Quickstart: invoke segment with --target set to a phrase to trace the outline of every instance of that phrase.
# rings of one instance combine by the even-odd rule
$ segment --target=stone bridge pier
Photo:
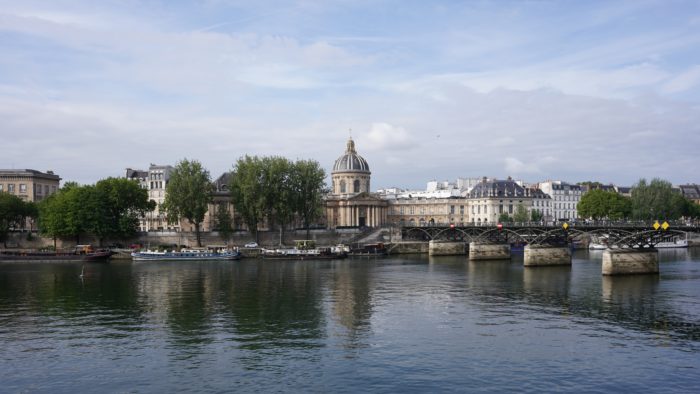
[[[466,243],[462,241],[440,241],[431,240],[429,243],[429,255],[432,256],[466,255]]]
[[[648,249],[644,250],[636,249],[608,249],[603,252],[602,269],[602,275],[609,275],[646,274],[659,274],[658,251],[655,249]]]
[[[507,260],[511,258],[511,249],[510,244],[495,244],[471,242],[469,245],[469,260]]]
[[[571,251],[569,247],[561,247],[541,245],[526,245],[524,249],[524,266],[548,266],[571,265],[572,259]]]

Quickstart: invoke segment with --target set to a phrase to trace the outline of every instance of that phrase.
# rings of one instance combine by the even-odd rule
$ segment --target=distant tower
[[[332,172],[332,193],[335,195],[356,195],[362,193],[370,193],[370,179],[371,173],[368,165],[365,159],[356,152],[355,147],[355,142],[349,137],[345,153],[336,160]]]

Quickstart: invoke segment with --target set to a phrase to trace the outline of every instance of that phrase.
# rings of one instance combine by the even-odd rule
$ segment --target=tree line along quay
[[[167,166],[167,176],[142,174],[139,179],[107,178],[90,185],[67,182],[54,193],[45,193],[38,202],[29,201],[20,194],[8,192],[9,186],[0,195],[0,239],[5,247],[13,231],[28,230],[26,237],[30,240],[36,232],[56,248],[58,240],[78,243],[88,238],[100,243],[126,243],[134,241],[142,234],[155,232],[142,224],[149,218],[163,218],[163,224],[154,230],[163,232],[167,226],[179,233],[191,233],[197,246],[202,246],[202,233],[215,234],[221,241],[229,243],[235,234],[237,240],[258,240],[262,230],[267,243],[285,244],[285,233],[303,228],[302,235],[309,240],[311,229],[353,232],[390,225],[451,224],[459,225],[519,222],[556,222],[551,213],[560,206],[573,206],[576,215],[568,219],[653,221],[658,220],[697,220],[700,216],[700,199],[691,200],[663,179],[641,180],[631,187],[627,196],[595,182],[580,183],[577,190],[588,189],[574,200],[549,195],[536,186],[522,185],[512,180],[476,180],[469,191],[459,195],[453,191],[440,189],[429,196],[418,192],[404,196],[370,192],[370,167],[357,151],[351,138],[344,154],[337,159],[331,173],[331,185],[326,185],[326,171],[314,160],[292,160],[277,156],[243,156],[234,163],[232,171],[213,181],[209,172],[199,161],[183,159],[173,167]],[[154,198],[154,190],[163,187],[163,199]]]

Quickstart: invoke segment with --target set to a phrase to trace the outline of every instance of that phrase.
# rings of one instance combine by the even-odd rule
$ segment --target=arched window
[[[346,193],[346,184],[344,180],[341,180],[340,183],[340,193]]]
[[[355,193],[359,193],[360,191],[360,182],[359,180],[355,180],[353,183],[353,192]]]

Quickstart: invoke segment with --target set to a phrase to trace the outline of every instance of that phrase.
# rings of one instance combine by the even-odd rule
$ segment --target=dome
[[[333,172],[358,172],[369,173],[370,170],[366,160],[355,151],[354,141],[350,138],[347,143],[347,148],[345,153],[336,160],[333,168]]]

